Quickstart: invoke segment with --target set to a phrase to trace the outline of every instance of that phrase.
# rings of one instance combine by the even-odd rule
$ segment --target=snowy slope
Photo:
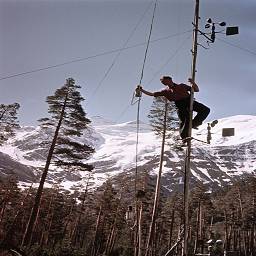
[[[215,162],[220,168],[223,172],[230,173],[230,175],[242,175],[246,173],[255,173],[256,169],[256,116],[246,115],[238,115],[218,120],[218,124],[212,128],[212,137],[211,144],[206,146],[200,147],[206,150],[208,154],[210,154],[216,158]],[[222,128],[234,128],[235,132],[234,136],[228,137],[222,137]],[[200,135],[195,135],[196,138],[202,139],[204,138],[203,134],[207,134],[207,126],[206,124],[196,133]],[[196,142],[195,145],[199,146],[201,142]]]
[[[51,140],[53,136],[53,132],[48,130],[48,131],[43,130],[39,127],[33,127],[25,126],[16,132],[16,135],[8,140],[5,144],[0,147],[0,151],[7,160],[3,167],[0,160],[0,177],[6,176],[5,173],[6,166],[16,166],[20,163],[23,168],[28,167],[27,173],[29,170],[31,174],[30,180],[27,178],[28,183],[38,181],[45,164],[49,146],[43,146],[39,144],[44,141]],[[88,174],[76,172],[75,173],[64,171],[51,165],[48,173],[46,186],[52,186],[53,183],[57,183],[69,190],[73,186],[77,187],[82,186],[85,181],[86,183]],[[91,128],[79,139],[85,144],[94,146],[96,150],[98,146],[105,142],[101,135],[97,133]],[[21,176],[19,168],[14,168],[10,174],[15,175],[20,180],[24,180],[25,178]]]
[[[237,115],[235,116],[229,117],[218,120],[218,122],[216,126],[212,128],[212,133],[213,133],[212,137],[211,146],[233,146],[254,141],[256,141],[256,116],[248,115]],[[222,129],[224,128],[235,128],[235,136],[227,137],[222,137]],[[207,134],[207,126],[205,123],[198,132],[195,133],[203,134]],[[203,138],[202,134],[197,138]]]
[[[192,140],[192,161],[191,166],[192,180],[199,180],[212,187],[217,186],[222,186],[244,175],[250,174],[254,174],[256,170],[256,116],[246,115],[238,115],[218,120],[218,124],[212,128],[212,140],[210,145],[204,143],[196,140]],[[94,117],[91,128],[80,140],[95,147],[96,152],[89,161],[94,164],[95,168],[93,172],[91,180],[95,186],[99,186],[109,177],[121,174],[134,172],[136,157],[137,129],[136,122],[130,122],[117,124],[99,117]],[[38,170],[44,166],[47,152],[47,148],[39,147],[39,142],[51,137],[51,133],[43,133],[39,127],[23,127],[16,135],[0,148],[0,152],[5,154],[15,161],[26,166],[34,168],[34,173],[38,175]],[[140,128],[138,136],[138,166],[149,171],[153,176],[158,171],[161,140],[155,136],[147,124],[140,123]],[[182,171],[184,167],[184,151],[178,151],[173,148],[174,142],[170,140],[165,148],[165,157],[163,169],[163,184],[168,190],[172,190],[182,185],[183,177]],[[87,181],[87,175],[80,173],[73,174],[65,173],[59,169],[55,169],[53,165],[48,176],[49,185],[58,179],[67,189],[73,186],[80,186]],[[206,142],[207,134],[207,124],[203,124],[199,130],[193,130],[193,137]],[[235,128],[235,136],[229,137],[222,137],[222,128]]]
[[[94,127],[96,132],[100,134],[104,139],[104,143],[99,147],[94,155],[90,161],[95,165],[94,175],[95,179],[99,181],[105,181],[107,177],[121,173],[130,169],[135,168],[136,162],[137,126],[136,122],[127,122],[120,124],[99,124],[101,125],[96,124]],[[160,141],[156,138],[154,134],[151,130],[149,125],[140,122],[139,128],[138,143],[138,164],[142,165],[147,162],[146,158],[149,158],[159,154],[160,150]]]
[[[211,129],[212,139],[210,145],[196,140],[192,140],[192,163],[191,167],[192,177],[208,184],[212,183],[216,186],[221,186],[226,184],[238,177],[249,174],[254,174],[256,170],[256,132],[256,116],[239,115],[218,120],[218,124]],[[104,142],[98,149],[91,161],[95,163],[95,177],[101,180],[105,180],[109,176],[116,175],[135,168],[136,146],[136,122],[129,122],[121,124],[103,124],[95,125],[95,130],[104,138]],[[144,124],[140,124],[140,132],[138,138],[138,165],[148,169],[152,175],[156,174],[158,170],[161,140],[155,136],[148,125]],[[174,141],[169,141],[169,145],[165,147],[165,154],[166,158],[163,169],[163,174],[169,182],[162,181],[170,188],[175,183],[182,184],[182,171],[184,167],[184,152],[176,151],[172,148]],[[207,124],[203,124],[199,130],[193,130],[193,137],[203,141],[207,141]],[[222,128],[235,128],[235,136],[227,137],[222,137]]]

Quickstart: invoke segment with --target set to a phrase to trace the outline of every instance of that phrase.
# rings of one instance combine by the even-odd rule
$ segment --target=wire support
[[[167,64],[169,64],[180,51],[184,46],[187,41],[187,40],[191,38],[191,35],[188,36],[190,37],[186,37],[183,41],[178,47],[175,51],[161,67],[156,71],[152,77],[147,83],[148,84],[150,84],[160,72]],[[116,120],[116,121],[120,120],[120,119],[127,111],[131,105],[135,105],[138,101],[137,99],[135,102],[135,94],[133,94],[133,96],[129,105],[124,108]],[[184,34],[183,32],[182,34]]]
[[[61,67],[63,66],[72,64],[85,61],[99,57],[111,54],[118,52],[122,50],[127,50],[145,45],[147,43],[145,42],[141,43],[139,43],[123,48],[116,49],[108,51],[106,51],[93,55],[85,57],[83,57],[75,59],[61,63],[44,67],[31,70],[4,76],[0,77],[0,81],[9,79],[21,76],[29,75],[30,74],[48,70]],[[150,41],[150,43],[154,43],[162,40],[166,40],[173,37],[178,36],[182,34],[190,33],[192,31],[190,30],[180,33],[171,35],[160,38],[153,40]]]
[[[141,95],[136,102],[133,102],[134,98],[135,98],[135,94],[133,94],[133,96],[131,104],[133,104],[138,103],[137,112],[137,117],[136,138],[136,156],[135,179],[135,188],[137,188],[136,182],[137,178],[138,166],[138,153],[139,135],[139,117],[140,111]],[[141,84],[144,74],[144,70],[147,57],[148,50],[151,37],[155,14],[157,2],[159,0],[156,0],[154,6],[152,18],[150,28],[150,30],[147,43],[145,52],[144,57],[141,73],[140,78],[139,84]],[[135,193],[136,195],[136,191],[135,189]]]
[[[149,35],[146,48],[144,58],[142,69],[141,74],[140,81],[139,83],[140,85],[143,79],[144,73],[144,71],[146,61],[147,55],[148,50],[151,36],[152,32],[153,25],[154,21],[155,13],[157,2],[157,0],[156,0],[154,6],[153,14],[151,23]]]
[[[135,168],[135,179],[134,183],[135,201],[135,214],[136,218],[135,223],[136,223],[135,242],[135,256],[140,255],[141,255],[141,242],[140,238],[141,234],[141,223],[139,223],[139,217],[138,215],[139,211],[138,207],[137,190],[138,169],[138,153],[139,139],[140,119],[140,112],[141,94],[139,94],[138,100],[135,102],[139,103],[137,105],[136,136],[136,147]],[[153,12],[148,39],[143,62],[140,79],[139,84],[141,84],[143,78],[145,65],[147,57],[148,50],[151,37],[154,20],[157,1],[158,0],[156,0],[154,6]],[[135,97],[135,91],[132,100],[132,104]],[[138,245],[137,243],[138,240]]]
[[[251,54],[255,56],[256,54],[256,52],[252,50],[245,48],[235,44],[219,38],[216,39],[226,44],[241,50]]]
[[[162,66],[154,73],[152,77],[147,83],[148,84],[150,84],[160,72],[163,68],[167,66],[178,54],[182,49],[185,45],[185,43],[189,40],[187,39],[191,39],[191,35],[189,35],[189,36],[185,38],[175,51],[173,52],[172,53],[170,56]]]
[[[112,62],[105,73],[103,77],[100,81],[95,89],[92,94],[90,98],[91,99],[97,92],[102,85],[102,84],[109,74],[117,61],[122,52],[124,51],[128,44],[130,40],[136,31],[151,6],[153,2],[150,2],[150,3],[147,7],[143,14],[129,35],[127,39],[124,43],[122,47],[117,53]],[[88,106],[88,101],[87,104]]]
[[[209,144],[205,141],[201,140],[194,137],[187,137],[186,139],[185,137],[185,142],[186,142],[190,141],[195,140],[199,142],[201,142],[205,144]]]
[[[154,8],[151,22],[149,35],[148,38],[145,52],[144,57],[143,63],[142,66],[141,74],[140,76],[139,85],[141,84],[143,79],[145,66],[146,61],[147,57],[148,50],[150,42],[152,31],[154,21],[155,13],[157,2],[157,0],[156,0],[154,6]],[[139,100],[135,101],[133,100],[137,97],[136,96],[134,91],[133,96],[131,101],[131,105],[137,104],[135,103],[139,102]],[[141,98],[141,94],[138,98],[140,99]]]

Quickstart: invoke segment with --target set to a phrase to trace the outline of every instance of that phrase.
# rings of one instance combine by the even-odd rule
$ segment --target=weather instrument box
[[[234,35],[239,34],[239,30],[237,26],[233,27],[227,27],[226,30],[226,34],[227,36],[232,35]]]
[[[222,137],[227,137],[236,135],[235,134],[235,128],[223,128],[222,131]]]

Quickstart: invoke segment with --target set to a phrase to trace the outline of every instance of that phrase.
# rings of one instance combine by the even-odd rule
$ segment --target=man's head
[[[166,86],[172,86],[173,84],[172,78],[169,76],[162,76],[160,79],[161,83],[165,85]]]

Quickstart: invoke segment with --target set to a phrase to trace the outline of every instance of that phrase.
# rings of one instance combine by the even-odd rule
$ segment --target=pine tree
[[[163,133],[163,127],[166,126],[166,138],[168,139],[172,137],[173,137],[174,133],[173,133],[176,129],[177,131],[179,121],[177,116],[175,107],[174,103],[170,102],[167,102],[166,98],[160,97],[156,97],[153,101],[151,108],[150,113],[148,116],[150,124],[152,127],[154,131],[158,136],[162,137]],[[165,121],[165,109],[167,109],[166,122],[164,125]]]
[[[19,128],[19,126],[17,118],[17,111],[19,110],[20,106],[18,103],[15,103],[7,105],[4,104],[0,104],[0,145],[5,141],[11,136],[14,134],[15,129]]]
[[[163,166],[164,149],[167,138],[170,138],[171,132],[169,131],[173,131],[176,124],[176,119],[173,115],[173,108],[169,109],[169,104],[166,99],[159,97],[154,100],[152,108],[148,117],[150,118],[150,122],[156,134],[162,138],[162,142],[160,159],[159,168],[156,185],[154,201],[154,204],[152,212],[151,221],[148,237],[145,256],[148,256],[153,249],[153,242],[154,237],[153,236],[156,230],[155,231],[157,212],[159,206],[159,202],[161,183],[162,168]]]
[[[91,171],[93,166],[86,164],[84,160],[88,159],[95,150],[90,146],[82,143],[78,140],[88,128],[91,121],[87,118],[81,103],[84,99],[78,90],[82,87],[75,84],[75,80],[71,78],[67,80],[67,84],[60,89],[56,90],[55,95],[47,97],[47,102],[49,106],[48,112],[53,116],[50,118],[43,118],[39,120],[43,129],[48,129],[53,130],[53,129],[59,121],[59,116],[66,95],[68,95],[61,125],[56,142],[53,155],[55,165],[68,169],[83,171]]]
[[[87,128],[90,121],[86,116],[86,114],[83,109],[81,103],[84,99],[78,90],[81,86],[76,85],[73,78],[66,79],[66,84],[59,89],[58,88],[53,96],[48,96],[46,102],[48,103],[49,107],[48,111],[51,116],[50,118],[44,118],[39,120],[43,129],[51,129],[55,128],[55,130],[52,141],[51,141],[45,166],[41,178],[27,227],[23,239],[22,245],[28,245],[30,242],[34,226],[38,213],[39,208],[44,185],[52,159],[57,156],[57,160],[55,160],[55,165],[71,170],[76,170],[91,171],[94,167],[84,162],[94,151],[94,149],[88,145],[79,143],[78,137],[81,137]]]

